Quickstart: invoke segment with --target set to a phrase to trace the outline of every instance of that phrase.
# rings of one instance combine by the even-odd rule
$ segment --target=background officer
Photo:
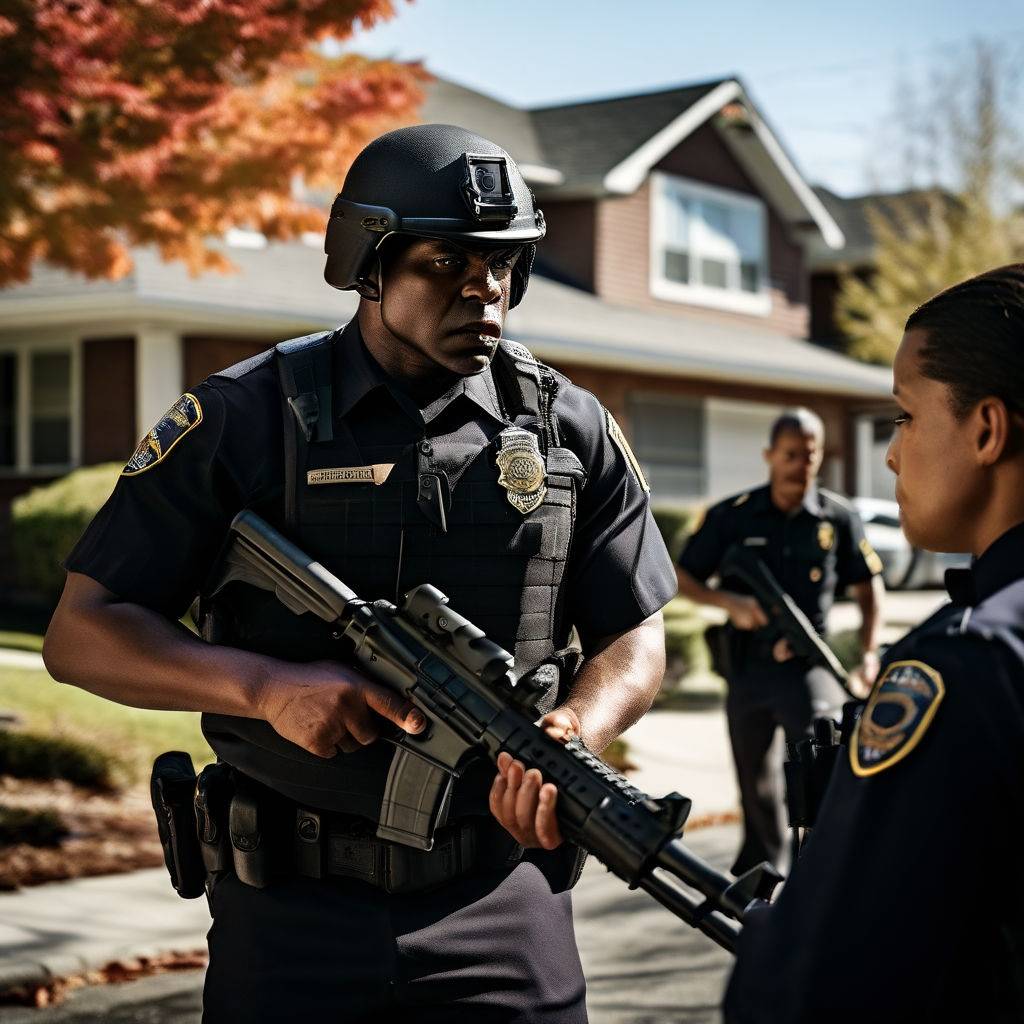
[[[386,725],[416,732],[424,725],[418,712],[344,663],[319,623],[291,615],[270,595],[237,582],[213,595],[203,587],[235,512],[252,507],[367,599],[389,599],[428,581],[514,655],[518,673],[555,663],[563,677],[543,696],[544,726],[558,738],[578,734],[597,751],[647,710],[664,672],[662,607],[675,590],[672,566],[651,518],[647,490],[613,421],[595,398],[500,336],[507,310],[522,298],[545,222],[513,161],[499,146],[456,127],[428,125],[394,131],[371,143],[354,162],[328,222],[328,283],[360,292],[358,316],[343,329],[295,341],[216,374],[184,396],[139,446],[112,495],[67,561],[68,582],[46,639],[45,659],[54,676],[125,704],[204,711],[204,734],[264,815],[268,844],[282,849],[266,889],[244,884],[230,871],[214,880],[205,1021],[388,1020],[404,1010],[420,1021],[583,1021],[584,985],[570,919],[571,850],[521,857],[521,846],[557,847],[553,788],[504,758],[499,776],[483,761],[472,764],[451,790],[447,816],[429,853],[376,837],[393,748],[378,737]],[[177,624],[198,593],[206,644]]]
[[[902,525],[910,543],[934,551],[968,550],[976,556],[971,568],[946,572],[951,602],[888,650],[877,681],[847,750],[841,750],[815,828],[777,903],[746,924],[725,1003],[729,1024],[817,1022],[1007,1022],[1024,1020],[1024,894],[1018,868],[1024,841],[1024,264],[983,273],[932,298],[911,315],[895,359],[893,390],[901,410],[886,462],[895,475]]]
[[[823,454],[824,431],[821,419],[807,409],[785,412],[773,424],[764,457],[769,467],[769,484],[724,500],[711,508],[683,550],[677,568],[680,592],[694,601],[723,608],[730,618],[725,631],[728,723],[744,818],[744,840],[732,870],[738,874],[766,859],[780,866],[784,847],[780,755],[773,742],[780,725],[788,741],[804,737],[814,718],[842,705],[846,695],[828,672],[792,657],[786,644],[772,628],[764,611],[742,581],[726,576],[716,590],[706,585],[734,544],[752,547],[821,635],[836,592],[850,584],[863,615],[860,636],[863,658],[859,673],[870,683],[877,672],[877,643],[882,589],[879,560],[864,538],[859,518],[846,499],[815,485]]]

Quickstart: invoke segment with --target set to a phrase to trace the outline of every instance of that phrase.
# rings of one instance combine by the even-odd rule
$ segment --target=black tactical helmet
[[[396,235],[446,239],[470,246],[525,246],[513,270],[510,306],[518,305],[525,293],[538,242],[545,234],[545,220],[514,161],[502,148],[480,136],[454,125],[426,124],[395,130],[375,139],[355,159],[333,204],[327,230],[325,280],[336,289],[355,289],[376,267],[376,254],[384,240]]]

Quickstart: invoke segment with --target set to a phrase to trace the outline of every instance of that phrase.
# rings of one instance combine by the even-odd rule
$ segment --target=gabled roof
[[[810,228],[832,249],[844,245],[843,232],[801,175],[787,151],[753,103],[739,79],[732,77],[666,90],[535,109],[531,112],[540,144],[549,163],[565,173],[564,184],[547,192],[556,195],[628,194],[637,190],[658,162],[696,130],[709,121],[779,215],[797,228]],[[740,104],[745,116],[729,123],[718,122],[717,115],[729,104]]]
[[[606,191],[605,180],[610,171],[630,157],[666,127],[728,80],[716,80],[662,91],[531,109],[530,113],[539,141],[548,159],[563,171],[568,186]]]

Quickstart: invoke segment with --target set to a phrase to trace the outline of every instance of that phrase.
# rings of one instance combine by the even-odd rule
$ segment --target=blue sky
[[[357,34],[346,46],[374,56],[422,59],[433,72],[522,106],[630,92],[739,74],[809,179],[849,195],[872,187],[871,167],[884,157],[883,129],[900,80],[926,82],[931,69],[965,58],[974,37],[997,42],[1024,62],[1024,3],[1019,0],[861,0],[859,4],[754,0],[697,3],[686,0],[521,0],[517,3],[494,0],[395,0],[399,16],[378,28]]]

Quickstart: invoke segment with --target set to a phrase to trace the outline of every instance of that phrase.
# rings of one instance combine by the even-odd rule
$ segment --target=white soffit
[[[561,185],[565,180],[562,172],[554,168],[536,164],[518,162],[517,165],[525,180],[539,184],[554,186]]]

